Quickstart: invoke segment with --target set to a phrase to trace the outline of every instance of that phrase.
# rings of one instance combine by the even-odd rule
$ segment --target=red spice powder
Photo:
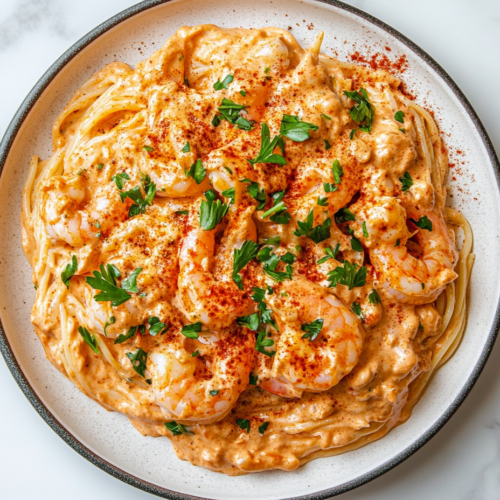
[[[392,60],[385,54],[378,52],[370,56],[365,56],[356,51],[349,56],[353,62],[367,66],[368,66],[374,70],[381,69],[390,72],[395,71],[403,74],[408,68],[408,62],[405,54],[401,55],[398,59]]]

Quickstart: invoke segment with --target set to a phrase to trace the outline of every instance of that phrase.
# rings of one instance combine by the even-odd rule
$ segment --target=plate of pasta
[[[499,217],[498,161],[487,135],[470,104],[442,68],[403,35],[361,11],[336,1],[241,2],[184,0],[176,2],[146,1],[114,17],[84,37],[51,67],[24,102],[1,143],[3,232],[16,235],[0,242],[1,350],[16,380],[42,417],[80,454],[118,479],[165,498],[328,498],[371,480],[410,456],[444,425],[468,394],[486,362],[498,329],[499,271],[488,266],[499,252],[498,228],[480,223],[485,211]]]

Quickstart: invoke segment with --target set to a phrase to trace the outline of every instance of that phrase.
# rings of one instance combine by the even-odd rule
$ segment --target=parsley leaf
[[[147,146],[143,146],[143,149],[148,152],[154,152],[154,148],[151,147],[151,146],[145,145]]]
[[[278,282],[286,281],[284,280],[288,279],[292,279],[292,268],[290,264],[287,264],[285,268],[287,270],[284,272],[275,271],[281,259],[278,255],[272,253],[272,249],[269,247],[264,247],[258,252],[257,256],[258,260],[263,263],[263,271],[274,280]]]
[[[236,322],[240,326],[244,326],[250,329],[250,330],[257,331],[260,325],[260,318],[258,313],[257,313],[250,314],[252,315],[237,318]]]
[[[264,190],[260,188],[259,184],[250,180],[251,179],[244,178],[240,182],[249,184],[247,188],[248,192],[252,198],[259,202],[259,205],[257,206],[257,210],[261,210],[264,208],[266,201],[266,194]]]
[[[247,94],[245,90],[240,90],[240,92],[239,92],[241,95],[245,97]]]
[[[188,142],[187,141],[185,145],[182,149],[181,152],[186,153],[191,152],[190,143]]]
[[[264,433],[267,429],[269,425],[269,422],[265,421],[267,422],[262,423],[258,428],[259,433],[263,435]]]
[[[318,129],[318,126],[302,121],[299,117],[285,114],[282,119],[280,127],[280,134],[295,142],[303,142],[310,138],[309,131],[310,130],[314,131]]]
[[[320,116],[324,119],[328,120],[332,120],[333,119],[329,116],[325,114],[320,114]]]
[[[340,164],[339,160],[335,160],[332,165],[332,169],[334,177],[335,183],[340,185],[341,181],[341,177],[344,175],[343,168]]]
[[[380,304],[381,303],[381,299],[379,294],[378,293],[374,288],[368,295],[369,303],[376,305]]]
[[[197,348],[191,355],[191,357],[195,357],[200,356],[200,354]]]
[[[422,216],[424,217],[420,217],[418,221],[415,220],[411,218],[410,219],[415,225],[421,229],[425,229],[430,231],[434,230],[433,229],[432,221],[426,216]]]
[[[215,396],[219,394],[220,391],[218,390],[210,390],[209,392],[211,396]]]
[[[294,235],[299,236],[305,236],[307,237],[316,243],[320,243],[330,237],[330,229],[332,222],[330,216],[321,224],[313,228],[313,209],[311,209],[305,222],[297,221],[299,229],[294,231]]]
[[[70,280],[73,276],[75,273],[77,269],[77,259],[75,255],[72,256],[71,264],[67,264],[66,268],[64,270],[61,274],[61,279],[69,289]]]
[[[129,352],[125,355],[130,359],[133,368],[137,373],[143,377],[145,377],[145,373],[147,358],[147,353],[140,348],[133,352]]]
[[[372,122],[375,112],[375,111],[369,100],[368,94],[365,89],[361,88],[359,92],[355,91],[352,92],[348,91],[343,92],[346,96],[358,103],[352,107],[349,113],[351,117],[356,124],[360,125],[360,129],[366,132],[371,132],[372,126]]]
[[[251,385],[255,385],[256,387],[258,380],[258,375],[254,375],[253,373],[250,373],[249,380],[249,384]]]
[[[258,250],[258,245],[252,240],[246,240],[240,249],[234,249],[233,266],[233,271],[232,278],[240,290],[244,289],[243,288],[242,279],[238,273],[253,259],[257,256]]]
[[[137,331],[138,326],[132,326],[124,336],[124,334],[120,334],[116,339],[114,342],[115,346],[117,344],[121,344],[135,335]]]
[[[119,173],[113,176],[112,179],[115,183],[119,190],[122,190],[123,188],[123,181],[124,179],[129,180],[131,180],[130,179],[129,175],[125,172],[121,172],[123,173]]]
[[[128,191],[124,191],[119,193],[122,203],[128,198],[135,202],[129,209],[129,217],[132,217],[141,214],[145,213],[147,206],[151,205],[156,192],[156,184],[149,181],[145,186],[146,197],[144,198],[142,194],[141,188],[137,186]]]
[[[336,268],[328,273],[328,281],[330,281],[330,287],[334,287],[339,283],[346,286],[351,290],[355,287],[361,287],[366,284],[367,268],[363,266],[358,269],[357,263],[352,264],[346,260],[343,265]]]
[[[107,331],[106,331],[108,326],[112,325],[116,322],[116,318],[113,316],[111,316],[106,322],[104,328],[104,333],[107,338]]]
[[[154,317],[149,317],[147,321],[150,326],[149,331],[150,335],[155,336],[160,333],[162,334],[167,332],[168,328],[165,323],[161,322],[158,317],[152,316]]]
[[[202,163],[201,159],[197,159],[197,161],[191,166],[189,170],[185,168],[185,174],[187,178],[192,177],[195,181],[198,186],[205,179],[206,175],[206,171]]]
[[[256,302],[260,302],[264,300],[266,291],[265,290],[258,287],[252,287],[253,294],[251,296],[252,300]]]
[[[354,235],[354,231],[353,230],[349,228],[348,231],[351,236],[352,236],[351,241],[351,246],[352,250],[359,252],[363,252],[363,248],[359,239]]]
[[[198,333],[201,332],[202,326],[201,322],[196,322],[196,323],[184,325],[181,330],[181,334],[188,338],[193,339],[198,339],[199,337]]]
[[[356,130],[357,129],[352,129],[350,135],[350,140],[353,140]]]
[[[95,271],[93,273],[94,277],[87,277],[85,282],[95,289],[101,291],[93,297],[97,302],[112,301],[112,306],[116,307],[122,304],[132,297],[124,290],[116,285],[116,278],[121,276],[121,274],[115,266],[111,264],[107,264],[105,268],[102,264],[100,267],[101,272]]]
[[[326,247],[323,252],[327,255],[317,261],[317,264],[321,264],[329,260],[330,258],[335,259],[338,252],[340,248],[340,244],[338,243],[332,251],[331,247]]]
[[[332,147],[329,141],[325,139],[324,138],[325,148],[327,150],[328,150]]]
[[[252,130],[253,126],[251,122],[245,118],[239,112],[245,110],[249,107],[245,105],[240,105],[228,99],[223,98],[222,103],[219,107],[218,110],[220,114],[216,115],[217,119],[217,124],[214,123],[215,119],[211,122],[215,126],[219,125],[220,119],[223,119],[243,130]]]
[[[272,357],[276,354],[276,351],[268,351],[264,348],[274,345],[274,341],[270,338],[266,337],[266,331],[261,331],[258,335],[256,339],[255,350],[267,356]]]
[[[338,190],[338,188],[335,184],[331,183],[324,183],[323,185],[325,193],[326,192],[334,192]]]
[[[355,314],[359,316],[361,319],[365,319],[364,318],[361,308],[360,303],[356,301],[352,304],[351,308]]]
[[[394,247],[399,247],[400,245],[400,239],[397,239],[395,244]]]
[[[400,181],[402,185],[402,190],[403,192],[408,191],[413,184],[413,181],[411,175],[406,171],[403,176],[404,177],[399,178]]]
[[[174,436],[185,434],[191,435],[194,433],[188,430],[187,430],[185,426],[174,421],[164,423],[165,427],[170,431],[171,431]]]
[[[270,219],[270,220],[279,224],[288,224],[291,219],[291,215],[287,212],[286,213],[287,208],[282,200],[282,199],[286,191],[275,192],[272,196],[273,202],[273,207],[268,210],[262,214],[262,218],[265,218],[273,214],[274,214]]]
[[[247,432],[247,435],[250,431],[250,420],[238,418],[236,421],[237,424],[242,430]]]
[[[364,238],[369,238],[369,234],[366,226],[366,221],[363,221],[362,227],[363,233]]]
[[[142,270],[142,268],[137,268],[130,274],[128,278],[124,279],[122,283],[122,289],[123,289],[128,292],[135,293],[139,293],[139,290],[138,290],[136,281],[138,276]]]
[[[90,333],[87,329],[81,326],[78,329],[78,331],[82,337],[85,342],[89,345],[96,354],[99,354],[99,349],[94,335]]]
[[[230,205],[222,204],[220,200],[215,201],[215,196],[214,191],[211,189],[204,193],[207,201],[203,200],[201,203],[199,214],[200,227],[206,231],[213,230],[227,213]]]
[[[214,84],[214,88],[217,92],[224,89],[228,89],[228,85],[233,81],[234,77],[234,75],[227,75],[223,80],[221,83],[218,78],[217,82]]]
[[[273,152],[276,147],[280,148],[283,155],[284,155],[284,144],[281,135],[275,136],[271,142],[270,137],[270,132],[267,124],[262,122],[261,133],[261,148],[259,153],[255,159],[248,160],[251,165],[254,165],[260,163],[275,163],[281,165],[286,165],[286,159],[282,156]]]
[[[322,206],[324,207],[328,206],[328,201],[327,197],[318,197],[317,200],[317,204],[318,206]]]
[[[401,123],[404,123],[404,112],[400,110],[395,113],[394,118],[397,121]]]
[[[268,306],[263,302],[259,302],[258,308],[261,313],[261,318],[262,322],[266,324],[270,324],[276,331],[279,331],[278,327],[276,323],[272,317],[271,318],[272,309],[266,307]]]
[[[308,339],[313,342],[317,337],[321,331],[323,327],[324,320],[323,318],[319,318],[308,324],[301,325],[301,331],[308,332],[300,337],[304,339]]]
[[[347,208],[341,208],[335,215],[335,220],[337,224],[343,223],[349,221],[355,221],[355,217],[353,213]]]
[[[235,188],[233,187],[225,190],[221,193],[225,198],[229,198],[230,201],[229,202],[230,204],[234,204],[235,200]]]

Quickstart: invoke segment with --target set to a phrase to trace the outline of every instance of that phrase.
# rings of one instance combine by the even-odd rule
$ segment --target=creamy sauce
[[[23,244],[39,289],[31,318],[50,361],[82,390],[106,408],[123,413],[143,435],[169,436],[180,459],[231,475],[277,468],[291,471],[311,458],[370,442],[410,416],[410,383],[429,370],[442,320],[433,303],[456,276],[454,269],[457,258],[453,235],[442,218],[447,168],[446,152],[429,119],[399,92],[396,77],[319,55],[321,35],[306,52],[288,32],[273,27],[259,30],[223,29],[208,25],[181,29],[161,49],[133,69],[122,63],[111,63],[95,75],[75,95],[54,125],[54,156],[36,166],[28,213],[23,212]],[[268,125],[270,140],[279,135],[284,115],[296,117],[309,126],[306,141],[283,138],[285,164],[249,162],[261,153],[263,125]],[[86,280],[107,263],[119,269],[118,288],[139,268],[135,285],[122,305],[95,300],[97,291]],[[283,258],[274,271],[291,275],[279,282],[264,270],[266,263],[254,258],[240,271],[241,291],[233,272],[234,250],[253,240],[260,244],[278,235],[281,241],[263,247]],[[252,286],[267,291],[262,304],[273,320],[259,327],[269,344],[256,351],[256,333],[238,319],[258,312]],[[200,228],[200,211],[209,189],[230,208],[213,230]],[[365,90],[375,112],[371,125],[356,123],[349,112],[355,104],[344,92]],[[336,268],[366,269],[366,278],[353,287],[329,279]],[[272,194],[282,191],[288,220],[284,225],[262,215],[273,206]],[[223,98],[244,106],[236,112],[242,126],[224,119],[219,108]],[[321,241],[300,233],[298,221],[305,222],[312,217],[312,227],[324,226],[327,234]],[[119,194],[136,188],[144,200],[152,184],[157,188],[148,205]],[[317,339],[303,338],[304,328],[319,318],[325,321]],[[147,355],[143,377],[129,359],[139,349]],[[60,277],[74,255],[78,266],[67,287]],[[174,435],[163,425],[170,420],[184,425],[191,432]],[[83,325],[96,340],[98,353],[94,352],[78,330]],[[182,326],[199,323],[198,339],[184,336]],[[151,317],[165,325],[153,336]],[[249,186],[266,193],[265,207]],[[432,231],[418,226],[424,218],[432,222]],[[279,146],[268,154],[284,156]],[[135,329],[126,341],[114,342]],[[404,176],[413,183],[404,189]]]

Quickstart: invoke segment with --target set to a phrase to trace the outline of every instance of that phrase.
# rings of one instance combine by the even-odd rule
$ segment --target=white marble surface
[[[494,350],[487,366],[472,393],[446,426],[434,439],[407,461],[382,477],[356,490],[338,497],[347,500],[418,500],[423,499],[500,500],[500,371],[497,367],[500,354],[500,342]],[[500,58],[497,51],[500,46],[500,1],[491,0],[351,0],[347,2],[365,10],[398,29],[430,53],[452,76],[468,97],[483,121],[495,145],[500,153],[500,102],[497,85],[500,80]],[[87,462],[66,445],[39,417],[19,390],[4,363],[0,362],[0,498],[5,499],[71,500],[119,498],[123,500],[153,498],[114,479]],[[91,29],[116,13],[137,2],[130,0],[0,0],[0,135],[4,130],[25,96],[50,64],[72,44]]]

